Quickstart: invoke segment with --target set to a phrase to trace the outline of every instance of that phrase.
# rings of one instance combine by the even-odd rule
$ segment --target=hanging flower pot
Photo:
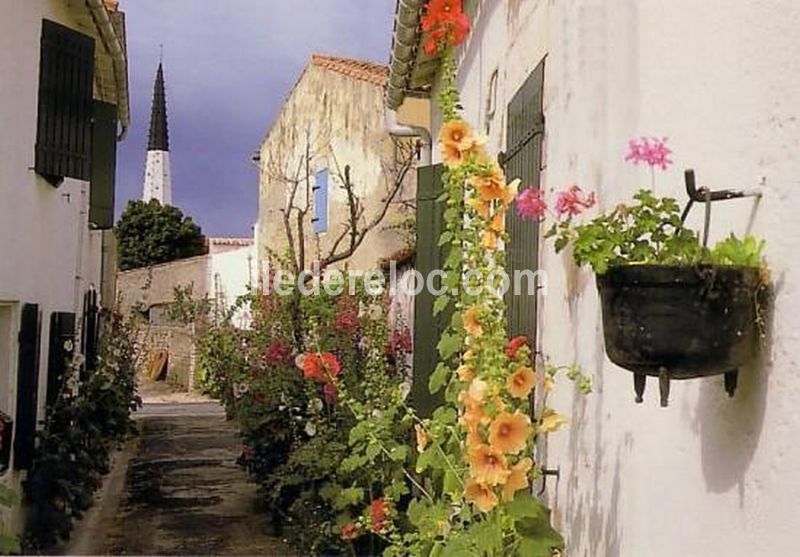
[[[731,397],[736,389],[737,370],[750,362],[755,356],[758,343],[758,299],[762,281],[757,267],[720,265],[676,266],[654,265],[624,265],[612,267],[596,278],[601,300],[605,346],[609,359],[616,364],[635,373],[637,402],[641,402],[647,375],[660,377],[662,407],[667,405],[670,379],[685,379],[725,374],[725,385]]]

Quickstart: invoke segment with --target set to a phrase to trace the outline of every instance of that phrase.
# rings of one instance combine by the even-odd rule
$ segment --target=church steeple
[[[171,182],[169,156],[169,144],[163,64],[159,62],[154,85],[146,165],[144,181],[143,196],[144,202],[155,198],[163,205],[172,204],[171,191]]]
[[[166,104],[166,99],[162,63],[159,63],[154,86],[151,115],[148,145],[148,150],[161,151],[169,151],[169,143]]]

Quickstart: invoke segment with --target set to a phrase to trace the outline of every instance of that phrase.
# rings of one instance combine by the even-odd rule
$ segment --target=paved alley
[[[280,540],[267,534],[266,516],[256,510],[256,487],[235,462],[240,445],[233,428],[225,419],[222,409],[214,402],[145,404],[138,417],[140,434],[118,460],[108,482],[107,492],[100,504],[99,515],[70,549],[70,553],[147,555],[289,555],[290,551]]]

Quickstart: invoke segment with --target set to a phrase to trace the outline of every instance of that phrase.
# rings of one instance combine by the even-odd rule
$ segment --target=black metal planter
[[[647,375],[659,377],[661,405],[667,407],[670,381],[724,374],[726,390],[731,397],[735,392],[739,369],[756,356],[759,335],[757,321],[760,278],[758,268],[706,265],[691,267],[646,265],[612,267],[605,274],[597,276],[597,284],[601,299],[605,347],[610,361],[633,372],[637,402],[642,402]]]

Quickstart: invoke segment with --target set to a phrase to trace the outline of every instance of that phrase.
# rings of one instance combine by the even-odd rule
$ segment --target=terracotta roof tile
[[[312,64],[379,86],[385,86],[388,75],[388,66],[367,61],[337,57],[320,54],[313,54],[311,60]]]

